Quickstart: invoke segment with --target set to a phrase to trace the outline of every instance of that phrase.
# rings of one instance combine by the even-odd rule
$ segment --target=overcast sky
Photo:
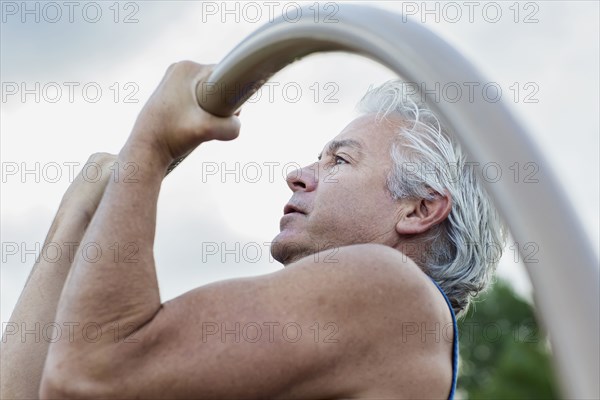
[[[221,2],[151,2],[76,2],[70,10],[63,2],[43,3],[2,2],[1,53],[2,102],[1,106],[2,218],[1,319],[7,322],[35,259],[35,247],[41,245],[67,185],[72,167],[77,173],[90,154],[101,151],[118,153],[140,109],[172,62],[185,59],[216,64],[239,42],[272,17],[284,15],[293,20],[298,2],[228,3],[226,11]],[[352,119],[354,105],[368,88],[395,77],[390,71],[369,60],[346,54],[313,55],[285,69],[243,109],[241,137],[234,142],[204,144],[164,181],[159,201],[156,258],[162,296],[165,301],[197,286],[219,279],[271,272],[282,267],[269,257],[269,243],[277,233],[283,207],[291,193],[282,178],[288,170],[314,161],[324,145]],[[520,3],[454,2],[455,6],[430,2],[423,10],[423,2],[372,2],[368,4],[399,13],[403,11],[414,21],[425,25],[456,47],[502,90],[502,99],[529,130],[556,173],[598,255],[599,185],[598,92],[599,49],[598,2],[524,2]],[[500,275],[508,277],[522,294],[527,294],[530,288],[512,238],[499,267]],[[335,13],[336,2],[322,3],[315,18],[323,19]]]

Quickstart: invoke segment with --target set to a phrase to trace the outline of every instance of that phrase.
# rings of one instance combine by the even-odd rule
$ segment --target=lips
[[[306,214],[299,206],[292,204],[288,203],[284,208],[283,213],[284,211],[284,215],[290,214],[291,213],[295,213]]]

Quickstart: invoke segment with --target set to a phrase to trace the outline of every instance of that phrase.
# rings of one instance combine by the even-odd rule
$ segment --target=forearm
[[[10,319],[6,324],[2,342],[1,371],[1,398],[37,398],[42,372],[50,341],[62,333],[61,327],[56,328],[55,321],[57,305],[75,253],[90,219],[90,213],[81,205],[66,198],[61,204],[47,236],[41,254],[45,254],[46,248],[61,255],[51,259],[40,255],[32,270]]]
[[[108,397],[125,393],[115,387],[115,383],[124,384],[118,377],[131,371],[130,365],[138,365],[152,346],[161,340],[160,334],[150,337],[144,335],[144,328],[162,310],[154,262],[153,250],[156,224],[157,202],[161,184],[168,167],[172,161],[188,153],[201,143],[212,140],[232,140],[239,135],[239,122],[236,117],[222,118],[208,114],[197,105],[196,92],[200,79],[209,75],[211,69],[191,62],[181,62],[171,66],[138,117],[131,136],[119,155],[118,164],[121,177],[129,164],[136,167],[134,181],[118,180],[110,182],[99,206],[83,238],[83,242],[95,242],[103,251],[93,262],[77,254],[57,309],[57,323],[65,321],[75,322],[73,338],[63,338],[50,345],[42,379],[41,394],[47,397]],[[137,346],[122,343],[139,331],[142,338]],[[85,326],[95,326],[93,340],[86,340]]]
[[[77,322],[73,343],[61,340],[52,345],[50,350],[64,355],[65,345],[73,351],[86,344],[79,332],[86,323],[93,323],[104,329],[117,329],[117,334],[102,335],[97,342],[111,344],[129,334],[151,319],[160,308],[160,299],[154,264],[153,248],[156,220],[156,208],[161,182],[168,165],[166,161],[158,158],[151,148],[130,139],[118,156],[119,175],[124,176],[127,168],[136,167],[135,174],[129,179],[120,179],[109,182],[102,200],[82,240],[95,243],[103,252],[93,260],[80,254],[75,257],[70,277],[64,289],[57,313],[57,320]]]

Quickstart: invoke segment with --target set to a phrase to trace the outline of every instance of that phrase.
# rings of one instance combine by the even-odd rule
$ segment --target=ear
[[[403,200],[402,210],[400,218],[396,225],[396,231],[400,234],[419,234],[424,232],[446,219],[450,212],[452,207],[452,198],[446,190],[443,194],[435,193],[435,197],[431,200],[421,199],[411,199]]]

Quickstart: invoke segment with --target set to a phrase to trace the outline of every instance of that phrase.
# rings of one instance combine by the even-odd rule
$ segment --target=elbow
[[[67,394],[67,387],[60,384],[57,378],[53,376],[48,376],[51,374],[44,373],[41,380],[38,395],[39,399],[56,399],[61,398],[65,399],[70,397]]]
[[[73,389],[63,377],[56,373],[49,373],[48,371],[44,370],[40,384],[39,393],[39,399],[63,399],[74,398]]]
[[[42,377],[38,394],[40,399],[94,399],[112,397],[106,390],[109,386],[81,375],[80,373],[73,373],[65,371],[60,372],[56,369],[49,370],[45,367]]]
[[[77,380],[73,378],[68,380],[63,374],[55,373],[48,373],[45,371],[40,382],[39,397],[41,399],[65,399],[86,398],[78,388]]]

